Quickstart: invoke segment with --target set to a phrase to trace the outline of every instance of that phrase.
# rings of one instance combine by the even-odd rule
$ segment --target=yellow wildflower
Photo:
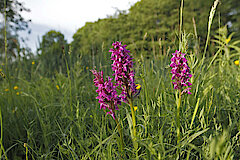
[[[14,86],[14,90],[17,90],[18,88],[18,86]]]
[[[225,39],[226,44],[228,44],[230,42],[231,38],[226,38],[228,39]]]
[[[32,61],[32,65],[36,64],[34,63],[36,62]]]
[[[16,95],[20,95],[20,92],[16,92]]]
[[[6,92],[10,90],[9,89],[5,89]]]
[[[57,90],[59,90],[60,89],[59,85],[56,85]]]
[[[138,91],[141,87],[141,85],[140,84],[136,84],[136,88]]]
[[[88,68],[90,67],[86,67],[86,70],[90,69]]]
[[[134,106],[134,111],[136,111],[138,107],[136,106]]]
[[[234,61],[234,64],[238,66],[239,66],[239,60],[235,60],[237,61]]]
[[[2,72],[2,69],[0,69],[0,72]]]

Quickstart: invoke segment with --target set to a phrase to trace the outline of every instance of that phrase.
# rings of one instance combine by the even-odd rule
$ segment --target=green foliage
[[[66,61],[69,60],[65,57],[68,57],[68,54],[66,54],[66,51],[68,51],[66,39],[65,41],[64,36],[62,33],[52,30],[48,32],[42,37],[42,42],[40,43],[40,47],[38,48],[38,52],[40,63],[42,64],[41,67],[41,73],[43,73],[46,68],[48,72],[45,73],[45,75],[49,76],[53,76],[54,74],[59,72],[62,73],[66,73]]]
[[[172,85],[169,65],[172,51],[178,47],[166,48],[178,44],[178,37],[171,31],[178,30],[178,10],[172,10],[166,6],[180,5],[173,1],[164,1],[142,0],[132,7],[128,14],[122,12],[106,19],[100,20],[96,23],[89,23],[78,31],[74,36],[74,40],[72,44],[73,50],[69,49],[63,35],[59,32],[50,31],[43,36],[37,58],[20,50],[16,59],[9,64],[9,78],[1,77],[0,91],[1,95],[0,102],[3,133],[3,144],[5,151],[1,148],[0,158],[17,159],[59,159],[121,159],[119,139],[117,127],[112,118],[99,109],[99,104],[96,99],[96,89],[92,82],[93,77],[88,68],[94,67],[103,70],[105,76],[112,74],[110,55],[107,51],[113,40],[122,39],[128,43],[135,59],[136,83],[142,84],[142,91],[132,106],[137,106],[136,115],[136,121],[138,157],[140,159],[240,159],[240,143],[239,138],[240,132],[239,113],[240,101],[239,97],[240,83],[240,67],[232,62],[240,58],[238,33],[231,33],[226,26],[220,27],[216,33],[212,32],[214,36],[210,36],[213,50],[216,54],[203,60],[201,55],[204,48],[198,37],[201,29],[197,16],[204,16],[204,3],[195,1],[196,7],[201,4],[203,15],[196,15],[194,19],[200,31],[193,33],[181,32],[181,48],[186,54],[192,76],[190,80],[193,85],[191,89],[192,95],[183,95],[178,120],[176,116],[177,108],[175,93]],[[124,150],[124,159],[135,159],[134,146],[131,136],[132,124],[129,105],[120,105],[118,111],[125,145]],[[187,16],[186,7],[194,6],[193,2],[184,1],[185,5],[183,21],[183,28],[187,30],[188,21],[192,21],[191,14]],[[152,21],[151,12],[157,15],[166,14],[175,20],[165,17],[166,24],[157,20],[158,16]],[[177,128],[180,128],[180,136],[177,138]],[[156,11],[144,7],[157,7]],[[126,26],[130,29],[125,31],[120,29]],[[216,27],[213,20],[212,28]],[[210,48],[206,53],[210,55]],[[143,37],[141,41],[135,40]],[[207,24],[203,32],[207,30]],[[198,10],[193,9],[197,14]]]
[[[95,87],[92,83],[92,77],[86,68],[86,59],[79,59],[70,70],[70,77],[58,72],[54,78],[43,77],[40,72],[36,72],[38,67],[32,66],[31,74],[31,80],[24,80],[24,71],[12,80],[12,85],[11,89],[4,80],[0,88],[2,95],[0,101],[2,108],[4,135],[4,145],[9,159],[22,159],[25,155],[24,143],[28,144],[28,157],[34,159],[115,159],[120,158],[117,127],[112,119],[99,109],[99,105],[96,99]],[[228,60],[229,64],[221,67],[220,59],[227,61],[223,56],[207,58],[203,66],[204,70],[201,74],[201,62],[193,50],[189,49],[187,55],[193,76],[191,80],[193,84],[192,95],[182,97],[183,102],[180,112],[180,122],[181,130],[180,151],[181,159],[239,159],[239,99],[239,67],[232,63],[233,59]],[[168,52],[165,56],[159,55],[154,59],[147,59],[141,58],[135,61],[136,82],[142,84],[142,91],[134,105],[139,107],[136,112],[139,152],[139,159],[176,159],[177,142],[175,116],[176,111],[175,94],[171,82],[169,65],[171,56]],[[125,146],[124,151],[127,159],[135,158],[130,129],[127,123],[131,122],[130,109],[127,105],[122,105],[119,110]],[[111,65],[101,66],[109,58],[108,53],[101,53],[94,60],[98,68],[103,68],[105,76],[111,74]],[[13,86],[18,86],[17,90],[13,90]],[[230,55],[236,51],[230,50]],[[91,64],[93,59],[89,57]],[[7,87],[10,91],[4,91]],[[107,58],[98,59],[105,56]]]
[[[143,54],[143,55],[160,54],[166,54],[169,47],[173,47],[178,44],[179,36],[179,15],[180,1],[174,0],[142,0],[131,7],[128,12],[124,11],[118,11],[115,15],[108,18],[99,20],[94,23],[86,23],[86,25],[78,30],[73,37],[74,41],[72,43],[73,49],[73,53],[77,54],[81,53],[87,55],[93,54],[97,55],[103,43],[104,43],[108,49],[113,41],[120,40],[129,45],[129,49],[134,53],[138,55]],[[198,1],[200,0],[184,0],[183,18],[183,30],[187,32],[193,32],[196,36],[195,40],[189,41],[194,45],[197,40],[201,45],[205,42],[207,30],[207,25],[210,8],[213,2],[212,0]],[[212,29],[214,32],[221,25],[228,24],[229,31],[237,33],[235,38],[239,39],[239,31],[240,27],[238,23],[239,15],[239,0],[223,0],[218,7],[218,10],[215,16],[218,17],[213,20]],[[194,46],[189,45],[192,49]],[[209,36],[212,37],[214,33]],[[221,19],[219,23],[219,19]]]

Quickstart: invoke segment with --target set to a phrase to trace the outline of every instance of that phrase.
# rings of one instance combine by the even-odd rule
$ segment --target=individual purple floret
[[[99,94],[98,95],[96,98],[97,99],[99,99],[100,107],[100,109],[106,109],[106,108],[110,111],[106,113],[109,114],[115,119],[115,110],[118,110],[118,105],[121,105],[121,102],[119,97],[118,96],[116,89],[117,88],[113,85],[112,80],[110,77],[106,78],[106,79],[104,82],[103,76],[103,72],[97,72],[95,69],[90,71],[94,74],[95,78],[93,81],[94,81],[94,85],[99,88],[95,91]]]
[[[113,75],[115,78],[117,88],[118,86],[122,91],[122,92],[120,96],[122,100],[122,101],[126,102],[127,101],[127,97],[133,97],[133,96],[136,92],[136,86],[134,82],[134,76],[135,72],[131,69],[133,69],[133,63],[132,59],[128,53],[130,53],[130,51],[125,48],[126,46],[127,45],[122,45],[121,42],[117,42],[119,41],[112,43],[113,48],[108,51],[111,52],[112,52],[111,59],[112,61],[113,59],[112,70],[114,71]]]
[[[181,94],[186,93],[191,94],[190,89],[192,88],[188,87],[192,85],[189,81],[189,80],[192,76],[189,72],[190,68],[188,67],[187,60],[184,56],[185,56],[185,54],[180,52],[176,50],[175,53],[171,54],[174,56],[171,58],[171,62],[170,67],[172,67],[171,74],[172,72],[172,80],[176,80],[172,82],[174,86],[174,89],[177,89],[181,91]]]

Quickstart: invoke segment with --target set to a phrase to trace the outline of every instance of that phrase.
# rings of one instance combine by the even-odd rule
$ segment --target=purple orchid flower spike
[[[174,89],[177,89],[181,91],[181,94],[188,93],[186,94],[191,94],[190,89],[192,88],[188,87],[192,85],[189,81],[189,79],[193,76],[189,73],[190,69],[188,66],[187,61],[188,60],[184,57],[185,55],[185,54],[180,52],[176,50],[175,53],[171,54],[174,56],[171,58],[171,62],[170,67],[172,68],[171,72],[172,74],[172,78],[173,82],[172,82],[174,86]]]
[[[114,71],[113,76],[115,77],[116,85],[122,92],[119,97],[121,97],[121,99],[123,102],[127,102],[127,98],[133,97],[136,93],[137,92],[136,88],[136,84],[134,82],[134,77],[135,73],[133,70],[133,62],[131,56],[127,53],[130,53],[130,51],[125,48],[126,46],[127,45],[122,45],[121,42],[117,42],[119,41],[112,43],[113,48],[108,51],[112,53],[111,58],[112,62],[113,60],[112,69]]]
[[[104,72],[98,72],[94,69],[95,70],[91,70],[91,71],[95,77],[94,81],[94,85],[99,88],[95,91],[98,93],[98,96],[95,98],[99,100],[100,105],[100,109],[106,109],[110,110],[106,113],[109,114],[115,119],[115,110],[118,110],[118,105],[121,105],[120,97],[119,99],[116,89],[116,85],[115,87],[112,82],[112,78],[108,77],[104,82],[103,73]]]

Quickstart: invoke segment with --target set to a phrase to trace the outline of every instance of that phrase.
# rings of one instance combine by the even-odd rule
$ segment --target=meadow
[[[53,76],[46,76],[47,68],[41,70],[42,63],[33,57],[27,58],[23,56],[11,63],[2,62],[1,66],[0,103],[1,141],[0,158],[12,160],[29,159],[69,159],[73,160],[84,159],[178,159],[194,159],[221,160],[240,159],[240,125],[239,121],[240,113],[240,50],[239,46],[240,40],[234,40],[234,33],[229,33],[226,26],[221,26],[213,37],[210,37],[211,25],[215,12],[217,0],[216,0],[209,14],[207,37],[204,44],[198,42],[196,33],[185,33],[181,28],[182,23],[180,19],[180,29],[175,47],[169,48],[165,54],[152,53],[148,55],[128,53],[133,59],[133,68],[127,67],[135,71],[135,84],[140,84],[136,92],[140,92],[134,98],[130,96],[126,103],[118,105],[119,110],[114,110],[116,115],[115,119],[110,115],[106,114],[108,110],[100,109],[100,105],[97,99],[96,87],[93,82],[94,76],[90,70],[103,71],[104,81],[108,75],[114,79],[111,56],[109,48],[103,49],[98,55],[79,56],[74,63],[66,60],[67,55],[72,56],[71,48],[67,53],[63,52],[62,57],[66,73],[54,72]],[[190,74],[189,81],[192,85],[190,90],[191,94],[181,94],[178,89],[174,89],[170,64],[175,50],[185,53]],[[208,55],[209,47],[214,51],[214,55]],[[117,91],[118,96],[122,93]]]

